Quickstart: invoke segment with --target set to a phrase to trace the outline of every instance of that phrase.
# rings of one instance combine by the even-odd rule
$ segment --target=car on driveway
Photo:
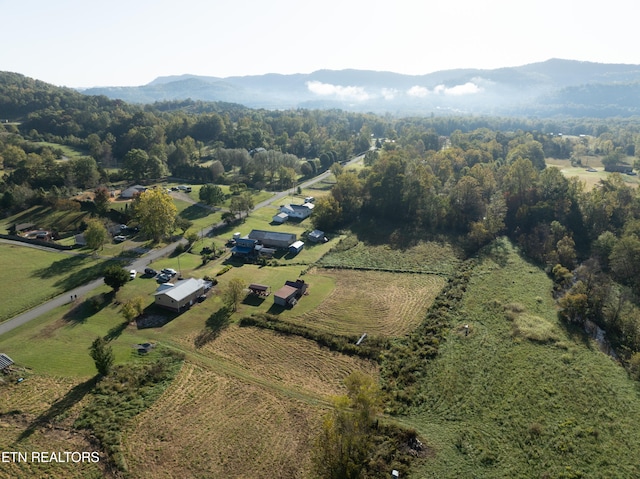
[[[132,280],[136,278],[137,272],[135,269],[131,269],[129,272],[130,278],[130,280]]]
[[[114,241],[118,243],[120,243],[126,241],[127,238],[123,235],[118,235],[114,237]]]
[[[164,268],[166,269],[162,269],[161,272],[162,273],[170,277],[172,277],[176,276],[177,272],[177,271],[171,268]]]
[[[169,282],[171,278],[170,276],[163,273],[161,273],[157,276],[156,281],[159,283],[165,283]]]

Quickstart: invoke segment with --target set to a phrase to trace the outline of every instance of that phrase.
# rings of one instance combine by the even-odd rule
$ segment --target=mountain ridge
[[[385,71],[348,69],[338,70],[322,69],[306,74],[287,74],[271,73],[260,75],[221,77],[187,74],[158,77],[146,85],[134,87],[105,87],[81,89],[84,94],[101,95],[134,103],[151,103],[160,101],[183,100],[221,101],[240,104],[253,108],[280,109],[303,108],[336,108],[377,113],[408,114],[454,113],[555,116],[568,114],[563,105],[571,104],[571,111],[580,111],[587,116],[615,115],[626,116],[640,114],[640,100],[637,96],[636,84],[640,84],[640,64],[612,64],[553,58],[545,61],[518,66],[493,69],[462,68],[438,71],[421,75],[410,75]],[[603,85],[617,87],[617,103],[611,104],[611,95],[599,96]],[[580,98],[583,103],[575,105],[575,98]],[[581,94],[576,96],[576,88]]]

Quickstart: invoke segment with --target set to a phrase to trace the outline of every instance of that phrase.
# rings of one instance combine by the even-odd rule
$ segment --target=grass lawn
[[[434,450],[433,456],[411,478],[506,477],[556,477],[623,478],[640,477],[637,453],[640,448],[640,397],[637,383],[630,380],[622,367],[600,351],[595,343],[580,330],[568,328],[559,322],[551,294],[551,281],[542,270],[521,258],[510,244],[503,239],[487,252],[474,272],[458,315],[459,324],[454,324],[436,359],[426,365],[422,378],[421,404],[401,421],[416,428]],[[462,333],[464,324],[471,326],[469,336]],[[509,318],[506,311],[517,312]]]
[[[79,228],[83,220],[90,214],[83,211],[54,210],[50,207],[42,206],[35,206],[9,217],[0,220],[0,229],[3,233],[7,232],[10,226],[16,223],[33,223],[36,228],[47,229],[52,229],[54,228],[60,232],[75,231]]]
[[[51,313],[0,336],[0,349],[7,354],[20,366],[25,367],[34,373],[53,376],[76,377],[89,377],[96,374],[95,366],[89,355],[89,348],[95,337],[107,335],[111,331],[115,336],[125,320],[120,313],[120,306],[113,304],[108,305],[95,314],[91,314],[85,298],[79,298],[76,305],[64,305]],[[137,335],[137,330],[123,330],[121,335],[111,342],[117,363],[125,363],[134,359],[137,355],[133,345],[139,342],[145,342],[145,337]],[[94,291],[91,296],[108,292],[109,288],[105,286]]]
[[[0,243],[0,254],[1,262],[6,271],[10,271],[10,281],[5,281],[0,289],[0,321],[8,319],[68,290],[86,283],[99,276],[105,261],[63,253],[57,253],[40,250],[28,247]]]
[[[583,161],[584,166],[571,166],[570,160],[546,159],[547,166],[554,166],[560,169],[563,174],[568,177],[576,177],[585,184],[586,189],[590,190],[603,179],[608,178],[612,173],[605,172],[600,159],[596,157],[592,157],[587,162]],[[638,176],[630,176],[625,174],[621,174],[622,178],[627,185],[636,187],[640,184],[640,180]],[[590,167],[596,169],[596,172],[590,172],[586,170]]]

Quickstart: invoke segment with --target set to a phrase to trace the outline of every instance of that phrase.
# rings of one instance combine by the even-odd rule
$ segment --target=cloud
[[[306,84],[309,91],[318,95],[325,96],[334,96],[344,100],[351,100],[362,101],[370,99],[372,97],[365,91],[364,87],[335,85],[316,81],[308,81]]]
[[[414,97],[423,98],[431,94],[450,96],[459,96],[479,93],[484,89],[475,82],[471,81],[464,84],[447,87],[441,84],[436,86],[433,90],[429,90],[428,88],[416,85],[410,88],[407,92],[408,95]]]
[[[383,88],[381,91],[382,97],[386,100],[393,100],[396,96],[398,94],[398,90],[397,89]]]
[[[462,85],[457,85],[453,87],[444,89],[444,95],[458,96],[463,95],[474,94],[479,93],[483,89],[476,84],[472,82],[468,82]]]
[[[409,96],[417,97],[422,98],[426,97],[430,92],[427,88],[419,86],[413,86],[407,92]]]

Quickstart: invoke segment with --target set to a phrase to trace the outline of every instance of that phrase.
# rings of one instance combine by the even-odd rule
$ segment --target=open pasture
[[[568,327],[559,321],[554,301],[551,295],[552,283],[542,269],[524,260],[506,240],[498,240],[485,254],[473,272],[459,311],[454,312],[447,340],[441,344],[438,356],[421,371],[421,393],[405,422],[416,428],[436,451],[435,455],[410,477],[421,478],[498,477],[547,477],[632,478],[640,475],[636,454],[640,447],[640,401],[637,384],[615,360],[600,352],[599,347],[579,327]],[[469,325],[469,335],[463,334],[464,323]]]
[[[461,254],[450,243],[434,241],[420,241],[413,243],[403,240],[401,233],[397,234],[392,234],[396,247],[384,242],[367,242],[360,240],[354,234],[343,239],[327,254],[320,260],[319,264],[326,267],[366,269],[405,272],[419,272],[441,274],[447,275],[452,273],[460,263]]]
[[[593,157],[582,166],[572,166],[570,160],[561,160],[550,158],[545,159],[547,166],[556,166],[567,178],[575,177],[585,184],[586,190],[590,190],[603,179],[606,179],[613,173],[605,172],[599,158]],[[628,186],[637,187],[640,182],[638,176],[631,176],[621,173],[621,177]],[[589,167],[598,170],[594,172],[587,171]]]
[[[368,271],[330,269],[332,270],[313,270],[310,275],[319,274],[333,278],[336,286],[328,297],[315,309],[295,317],[292,321],[300,321],[306,326],[338,334],[357,335],[364,333],[390,337],[402,336],[413,330],[422,320],[426,311],[445,283],[445,279],[441,276],[422,274],[409,274]]]
[[[96,450],[84,433],[72,430],[73,419],[82,406],[87,383],[81,379],[38,375],[24,372],[25,380],[18,384],[8,376],[0,377],[0,451],[19,451],[27,454],[28,462],[4,462],[0,464],[0,477],[41,477],[94,478],[104,477],[100,463],[40,463],[31,461],[31,453],[42,451],[92,451]],[[55,418],[56,428],[45,428],[33,427],[41,418]]]

